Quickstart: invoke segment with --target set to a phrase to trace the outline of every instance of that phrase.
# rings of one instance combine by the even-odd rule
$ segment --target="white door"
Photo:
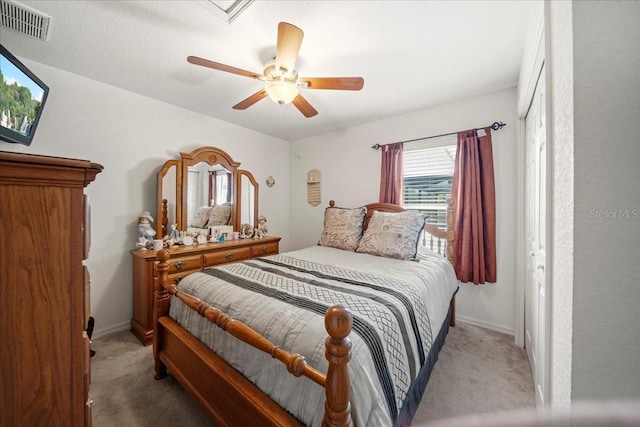
[[[546,379],[546,299],[546,282],[545,278],[546,246],[546,138],[544,68],[540,75],[525,122],[526,135],[525,218],[527,259],[526,266],[525,299],[525,345],[531,367],[535,389],[536,405],[542,407],[548,398],[545,391],[548,386]]]

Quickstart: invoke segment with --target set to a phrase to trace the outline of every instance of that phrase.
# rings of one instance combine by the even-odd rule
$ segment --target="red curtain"
[[[480,284],[497,281],[496,261],[496,230],[495,189],[491,134],[491,128],[485,128],[484,131],[469,130],[458,133],[457,151],[452,190],[454,204],[455,255],[454,268],[459,281]]]
[[[380,202],[393,203],[399,205],[403,205],[403,143],[395,143],[382,146],[381,182],[380,185]]]

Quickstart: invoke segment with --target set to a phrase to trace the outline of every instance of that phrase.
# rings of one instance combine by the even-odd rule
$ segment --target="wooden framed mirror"
[[[215,147],[205,146],[188,153],[181,153],[181,158],[168,160],[157,174],[157,209],[156,214],[158,235],[165,236],[171,232],[170,228],[171,224],[176,224],[179,231],[187,230],[192,225],[195,215],[201,207],[222,206],[231,206],[229,225],[238,230],[241,224],[248,223],[257,228],[258,204],[258,184],[251,172],[239,169],[240,164],[224,151]]]

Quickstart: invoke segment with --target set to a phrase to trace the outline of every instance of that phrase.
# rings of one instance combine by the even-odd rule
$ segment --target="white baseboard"
[[[456,313],[456,320],[461,322],[491,330],[509,335],[514,337],[514,330],[499,325],[462,316]]]
[[[127,321],[120,324],[109,326],[111,327],[103,328],[96,327],[93,332],[92,339],[100,338],[106,336],[119,332],[130,329],[131,325],[129,321]],[[100,325],[95,325],[98,326]]]

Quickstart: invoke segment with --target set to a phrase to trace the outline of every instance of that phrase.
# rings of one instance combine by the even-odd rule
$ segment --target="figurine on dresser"
[[[171,224],[170,229],[171,227],[171,230],[167,235],[163,237],[164,245],[166,247],[171,247],[171,246],[179,244],[180,238],[180,233],[177,229],[177,224]]]
[[[246,239],[254,237],[253,236],[254,230],[252,226],[252,225],[246,223],[241,225],[241,233],[239,237],[242,239]]]
[[[261,215],[258,218],[258,226],[255,233],[256,237],[261,238],[262,238],[267,235],[268,231],[267,220],[265,216]]]
[[[138,217],[138,241],[136,244],[137,247],[144,250],[153,247],[153,239],[156,233],[156,231],[152,228],[151,223],[153,222],[153,218],[147,210],[143,214]]]

